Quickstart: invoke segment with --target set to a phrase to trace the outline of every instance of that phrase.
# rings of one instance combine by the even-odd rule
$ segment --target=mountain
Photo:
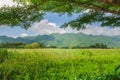
[[[97,35],[99,36],[88,35],[81,33],[76,34],[72,33],[61,34],[55,33],[54,34],[46,35],[31,36],[25,37],[21,37],[15,38],[4,36],[0,36],[0,43],[11,42],[22,42],[28,44],[28,43],[39,42],[44,44],[45,45],[60,47],[64,47],[71,46],[71,47],[76,46],[86,47],[92,45],[96,43],[101,43],[105,44],[110,47],[119,47],[120,49],[120,36],[111,36]]]
[[[0,45],[1,43],[12,42],[22,42],[28,44],[28,43],[32,43],[32,40],[26,39],[22,37],[15,38],[4,36],[0,36]]]

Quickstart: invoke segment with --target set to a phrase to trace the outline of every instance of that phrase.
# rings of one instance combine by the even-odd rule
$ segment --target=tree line
[[[21,42],[6,42],[8,43],[4,43],[0,44],[0,48],[28,48],[32,49],[39,48],[58,48],[69,49],[73,49],[86,48],[98,48],[105,49],[109,48],[106,44],[102,43],[96,43],[87,47],[81,46],[82,45],[73,46],[59,47],[51,45],[46,45],[38,42],[34,42],[29,44],[25,44]]]
[[[0,44],[0,48],[44,48],[45,46],[43,44],[36,42],[29,44],[25,44],[21,42],[6,42],[8,43],[4,43]]]

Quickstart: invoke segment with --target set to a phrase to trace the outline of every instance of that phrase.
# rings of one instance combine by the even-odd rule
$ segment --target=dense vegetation
[[[114,49],[105,50],[85,49],[32,49],[34,50],[28,49],[10,49],[7,51],[2,49],[2,51],[0,48],[0,80],[120,80],[120,62],[120,50]]]
[[[62,26],[64,27],[71,26],[69,27],[80,29],[80,28],[84,28],[89,24],[93,24],[97,22],[102,23],[99,25],[104,26],[115,27],[119,27],[120,25],[120,1],[118,0],[61,0],[63,1],[59,0],[12,0],[14,1],[19,4],[16,6],[8,7],[10,6],[5,6],[1,8],[0,9],[0,25],[8,25],[13,27],[14,26],[20,26],[26,28],[24,29],[28,29],[34,22],[39,22],[47,12],[55,12],[60,14],[64,14],[66,13],[70,15],[74,13],[78,13],[80,14],[76,19],[69,22],[67,22]]]
[[[30,44],[25,44],[21,42],[6,42],[8,43],[4,43],[0,44],[0,48],[32,48],[30,49],[39,48],[45,48],[46,46],[40,43],[35,42]]]
[[[102,49],[107,48],[108,48],[106,44],[101,43],[97,43],[88,47],[93,48],[104,48]]]

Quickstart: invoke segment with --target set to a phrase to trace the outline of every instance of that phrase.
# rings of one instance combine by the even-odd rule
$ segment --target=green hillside
[[[101,43],[105,44],[109,47],[119,47],[120,49],[120,36],[113,36],[109,37],[111,36],[106,36],[100,35],[98,36],[88,35],[81,33],[76,34],[72,33],[61,34],[53,33],[55,34],[46,35],[30,36],[26,37],[22,38],[24,37],[13,38],[5,36],[0,36],[0,43],[11,42],[22,42],[28,44],[26,43],[38,42],[43,43],[45,45],[49,46],[64,47],[71,46],[69,47],[79,46],[83,47],[87,47],[96,43]]]

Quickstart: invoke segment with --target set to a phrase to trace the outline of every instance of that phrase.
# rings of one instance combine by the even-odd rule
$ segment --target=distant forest
[[[8,43],[4,43],[0,44],[0,48],[27,48],[25,49],[29,48],[33,49],[38,48],[60,48],[69,49],[73,49],[86,48],[98,48],[105,49],[109,47],[105,44],[101,43],[96,43],[87,47],[83,47],[79,45],[80,46],[73,46],[59,47],[47,45],[45,45],[41,43],[36,42],[28,44],[27,44],[20,42],[6,42]]]

